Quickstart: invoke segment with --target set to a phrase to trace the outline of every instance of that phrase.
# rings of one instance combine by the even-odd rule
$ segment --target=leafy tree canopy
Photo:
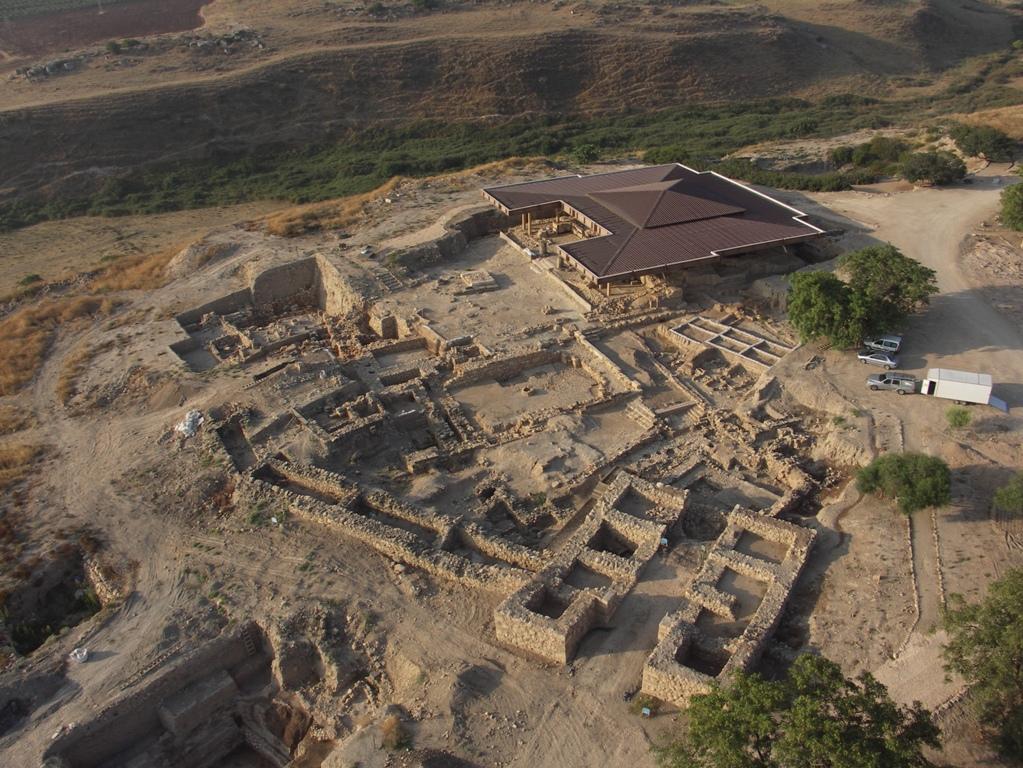
[[[1005,485],[996,490],[993,501],[993,505],[996,510],[1005,514],[1023,516],[1023,472],[1019,472]]]
[[[937,185],[946,185],[962,179],[966,174],[966,167],[962,160],[952,153],[945,151],[912,153],[904,156],[901,162],[902,175],[911,182],[924,181]]]
[[[951,495],[951,479],[949,467],[939,458],[918,453],[883,454],[857,472],[857,489],[864,493],[873,493],[896,500],[901,511],[906,514],[931,506],[941,506],[949,502]]]
[[[861,249],[844,255],[840,260],[839,265],[848,275],[848,282],[852,292],[860,297],[856,307],[856,314],[865,315],[862,319],[867,333],[879,333],[889,330],[911,313],[929,302],[930,296],[938,292],[935,271],[902,254],[895,246],[886,243]]]
[[[1023,758],[1023,569],[1009,570],[1000,580],[992,583],[984,600],[976,604],[967,604],[961,595],[951,595],[945,615],[945,626],[950,640],[943,650],[946,669],[961,674],[971,686],[982,720],[993,727],[1002,752],[1017,759]]]
[[[859,342],[859,330],[851,324],[851,291],[848,285],[832,273],[820,271],[796,272],[791,276],[788,303],[788,314],[789,320],[804,342],[824,337],[837,346],[850,346]]]
[[[938,291],[934,271],[905,256],[891,244],[882,244],[847,253],[838,264],[847,276],[847,282],[828,272],[801,272],[791,276],[787,315],[804,342],[825,337],[835,346],[846,347],[856,345],[866,336],[886,332],[897,326],[906,316],[928,302],[930,296]]]
[[[662,768],[902,768],[930,766],[921,751],[924,746],[938,747],[940,735],[928,712],[918,705],[904,709],[891,700],[885,687],[866,672],[854,680],[846,679],[837,664],[818,656],[800,655],[784,680],[767,681],[754,674],[738,674],[730,685],[715,687],[709,694],[694,697],[689,708],[689,731],[657,755]]]
[[[1001,217],[1003,222],[1006,226],[1016,230],[1023,230],[1023,184],[1016,184],[1003,190],[1001,197]]]

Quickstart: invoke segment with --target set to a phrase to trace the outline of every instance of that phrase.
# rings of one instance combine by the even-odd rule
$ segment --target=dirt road
[[[815,200],[867,228],[871,239],[894,244],[905,254],[936,270],[940,292],[927,310],[907,321],[901,369],[923,375],[930,366],[989,372],[996,382],[996,394],[1006,400],[1015,416],[1023,406],[1023,331],[990,305],[960,266],[961,243],[981,222],[995,215],[1002,189],[1017,180],[1005,165],[990,167],[966,184],[944,189],[924,189],[891,195],[860,192],[817,195]],[[920,606],[919,620],[902,655],[877,670],[878,677],[889,686],[895,699],[906,702],[917,700],[932,708],[944,702],[962,686],[958,680],[944,682],[940,659],[941,633],[931,633],[940,620],[942,594],[939,585],[940,558],[930,509],[915,514],[912,521],[915,572]],[[904,422],[905,448],[940,455],[947,436],[942,423],[944,403],[920,397],[893,402],[891,398],[874,397],[880,407],[896,409]],[[852,392],[861,393],[863,371],[849,355],[829,366]],[[939,516],[939,533],[944,541],[951,533],[943,533]]]

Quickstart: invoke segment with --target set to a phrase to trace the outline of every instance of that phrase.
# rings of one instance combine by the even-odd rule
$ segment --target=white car
[[[868,349],[865,349],[858,354],[858,358],[862,364],[871,364],[881,366],[888,370],[892,370],[898,366],[898,357],[892,353]]]

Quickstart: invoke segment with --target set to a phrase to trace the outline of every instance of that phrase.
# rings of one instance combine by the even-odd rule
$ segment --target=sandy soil
[[[352,699],[349,727],[324,765],[385,765],[391,756],[374,745],[372,727],[386,703],[401,704],[408,713],[416,745],[446,749],[481,766],[581,766],[599,763],[653,767],[649,744],[662,742],[678,724],[670,712],[646,721],[632,712],[623,695],[634,690],[661,618],[677,606],[682,587],[698,570],[706,542],[694,539],[653,561],[608,628],[588,635],[573,666],[557,670],[523,658],[495,643],[491,616],[497,597],[440,582],[304,522],[261,528],[246,510],[213,504],[211,491],[226,475],[197,442],[174,439],[170,430],[188,408],[286,408],[317,390],[315,379],[292,392],[251,388],[243,371],[230,367],[199,373],[186,371],[167,348],[182,332],[168,314],[241,286],[249,273],[322,249],[339,254],[333,235],[282,240],[224,226],[209,237],[238,246],[225,256],[153,293],[133,295],[125,313],[76,335],[61,336],[29,391],[6,400],[34,413],[37,424],[17,437],[54,446],[27,487],[27,541],[44,540],[57,521],[86,524],[101,530],[107,556],[137,563],[133,593],[123,604],[44,646],[19,672],[31,673],[83,643],[96,651],[96,662],[71,667],[57,689],[13,735],[0,735],[0,754],[14,765],[39,753],[59,726],[86,718],[163,653],[173,658],[237,617],[257,617],[268,625],[314,606],[340,603],[364,625],[358,636],[378,699]],[[849,353],[800,348],[772,370],[781,385],[769,403],[785,412],[803,413],[798,429],[840,474],[882,449],[911,448],[941,454],[953,465],[954,504],[905,519],[887,505],[833,483],[806,524],[818,527],[819,540],[776,640],[793,649],[813,649],[837,659],[848,672],[875,670],[900,701],[943,705],[959,686],[942,680],[935,627],[944,595],[954,590],[975,596],[991,578],[1023,560],[1019,532],[989,518],[987,500],[991,486],[1020,464],[1019,418],[1023,417],[1023,360],[1020,329],[970,281],[986,279],[960,267],[961,241],[994,212],[1006,169],[992,168],[968,186],[894,193],[841,192],[799,201],[847,228],[845,246],[886,239],[937,270],[942,291],[928,310],[906,324],[906,369],[920,372],[933,364],[992,372],[1012,410],[1008,416],[977,408],[971,429],[951,435],[944,423],[944,402],[865,390],[863,369]],[[469,509],[481,481],[503,472],[512,491],[525,496],[626,442],[641,429],[621,405],[580,417],[558,416],[544,432],[480,452],[484,462],[420,477],[402,487],[415,502],[458,515]],[[531,286],[535,271],[513,271],[505,253],[483,239],[458,262],[435,270],[391,299],[430,308],[446,322],[510,340],[526,324],[550,320],[537,310],[556,301]],[[380,262],[357,254],[361,243],[415,242],[417,228],[429,232],[443,210],[474,201],[474,189],[409,186],[354,232],[342,262],[353,278],[380,270]],[[442,313],[435,281],[444,271],[484,265],[500,278],[498,292],[474,296]],[[661,385],[641,329],[615,335],[600,343],[655,397]],[[114,336],[120,340],[97,355],[69,409],[61,406],[55,391],[68,356],[82,344],[98,344]],[[959,764],[972,765],[985,753],[968,745],[977,727],[959,704],[944,713]],[[734,487],[695,491],[699,506],[727,510],[742,490]],[[621,458],[622,465],[643,468],[674,446],[657,443]],[[724,462],[745,448],[723,434],[714,441]],[[555,377],[530,383],[554,397],[566,397]],[[744,395],[722,392],[722,406],[741,408]],[[119,242],[96,223],[95,242]],[[815,353],[824,363],[810,372],[802,366]],[[394,476],[393,468],[366,466],[365,472]],[[188,225],[159,223],[176,234]]]

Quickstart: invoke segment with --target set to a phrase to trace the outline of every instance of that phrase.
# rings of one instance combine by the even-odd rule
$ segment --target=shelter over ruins
[[[685,267],[726,256],[746,254],[778,246],[803,242],[822,236],[824,231],[804,220],[806,214],[767,195],[712,171],[699,172],[678,163],[586,176],[575,175],[487,188],[482,191],[486,199],[506,214],[520,217],[523,247],[537,246],[541,256],[550,248],[599,285]]]

